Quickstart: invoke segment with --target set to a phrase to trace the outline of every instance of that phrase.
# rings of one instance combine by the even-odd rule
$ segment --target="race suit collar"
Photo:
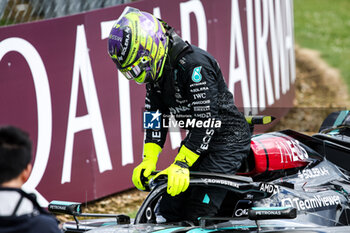
[[[154,84],[154,86],[158,86],[162,87],[164,83],[165,82],[164,77],[166,73],[171,73],[176,69],[180,59],[186,54],[189,53],[193,52],[191,45],[187,42],[183,41],[181,37],[175,32],[173,28],[169,27],[168,26],[167,33],[168,37],[169,35],[169,50],[165,64],[164,69],[164,71],[162,77],[160,77],[159,81]],[[173,80],[170,80],[169,85],[172,86]]]
[[[166,65],[170,66],[171,69],[175,67],[179,59],[186,53],[192,52],[193,51],[190,44],[186,41],[186,42],[182,40],[182,38],[175,32],[174,28],[169,25],[164,21],[160,19],[159,20],[163,26],[166,30],[166,35],[169,39],[169,50],[167,58]]]
[[[178,61],[184,54],[192,52],[192,49],[190,44],[186,41],[186,42],[181,39],[173,30],[169,36],[170,42],[169,54],[168,57],[170,65],[173,68],[175,68],[178,62]]]

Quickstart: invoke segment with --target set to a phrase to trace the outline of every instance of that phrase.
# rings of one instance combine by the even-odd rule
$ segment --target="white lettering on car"
[[[288,139],[290,140],[276,140],[275,143],[276,147],[279,149],[281,158],[281,163],[285,163],[299,161],[303,161],[309,158],[308,154],[305,149],[301,146],[300,147],[299,141],[292,139]]]
[[[275,185],[271,184],[263,183],[261,183],[260,187],[260,191],[261,191],[273,194],[279,193],[279,187]]]
[[[241,187],[238,185],[240,184],[231,181],[218,179],[202,178],[201,179],[202,181],[207,184],[211,183],[212,184],[221,184],[226,185],[237,188]]]
[[[319,208],[341,204],[341,201],[339,196],[338,195],[334,195],[324,196],[315,195],[314,197],[305,199],[301,199],[297,197],[293,198],[288,198],[282,199],[282,206],[289,207],[294,207],[298,209],[299,210],[307,210],[317,208]]]
[[[317,168],[305,169],[303,170],[298,172],[298,177],[302,179],[308,179],[322,176],[326,176],[330,174],[327,168],[323,167],[318,168],[316,167]]]

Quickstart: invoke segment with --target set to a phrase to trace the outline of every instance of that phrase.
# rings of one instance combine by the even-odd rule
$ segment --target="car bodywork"
[[[164,223],[157,223],[157,218],[155,210],[159,199],[166,194],[166,179],[160,179],[150,182],[151,191],[140,208],[134,220],[130,223],[128,217],[123,215],[117,215],[112,218],[87,220],[64,223],[65,232],[81,232],[89,230],[96,233],[109,232],[228,232],[350,232],[350,219],[349,204],[350,182],[349,176],[350,164],[350,138],[344,132],[346,117],[342,121],[325,128],[329,131],[310,136],[291,130],[267,133],[252,136],[251,152],[236,175],[215,174],[209,173],[191,172],[190,187],[199,186],[210,186],[229,191],[217,216],[209,218],[201,217],[198,226],[188,222]],[[61,211],[77,216],[81,215],[78,210],[69,203],[63,206],[71,206],[70,211]],[[49,210],[58,205],[53,204],[49,206]],[[111,217],[107,215],[103,217]]]

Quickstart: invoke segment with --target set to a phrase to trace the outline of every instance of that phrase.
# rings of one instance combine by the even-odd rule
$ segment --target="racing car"
[[[166,194],[166,177],[160,177],[147,183],[150,191],[133,220],[128,216],[121,214],[114,215],[82,213],[80,203],[56,201],[50,202],[49,211],[73,215],[75,221],[63,223],[64,232],[83,232],[88,231],[92,233],[137,232],[155,232],[159,233],[180,232],[326,232],[350,232],[350,208],[349,204],[350,182],[350,111],[338,111],[330,114],[321,125],[319,133],[310,136],[291,130],[287,130],[254,135],[251,140],[251,151],[236,175],[190,172],[190,187],[201,186],[207,186],[227,190],[227,195],[217,215],[213,217],[202,216],[196,224],[188,221],[168,223],[159,223],[157,216],[157,204],[162,196]],[[251,116],[246,118],[252,129],[257,124],[265,124],[271,122],[274,118],[267,116]],[[95,218],[85,220],[77,220],[82,216]]]

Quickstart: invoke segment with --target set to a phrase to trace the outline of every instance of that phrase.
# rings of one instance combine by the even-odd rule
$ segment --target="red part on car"
[[[254,160],[255,166],[253,170],[247,173],[242,173],[239,175],[247,175],[254,176],[265,172],[272,171],[276,171],[293,168],[302,167],[307,166],[309,156],[306,150],[300,145],[298,141],[286,135],[278,134],[280,135],[272,134],[265,134],[253,137],[251,141],[251,152],[249,156],[253,156]]]

